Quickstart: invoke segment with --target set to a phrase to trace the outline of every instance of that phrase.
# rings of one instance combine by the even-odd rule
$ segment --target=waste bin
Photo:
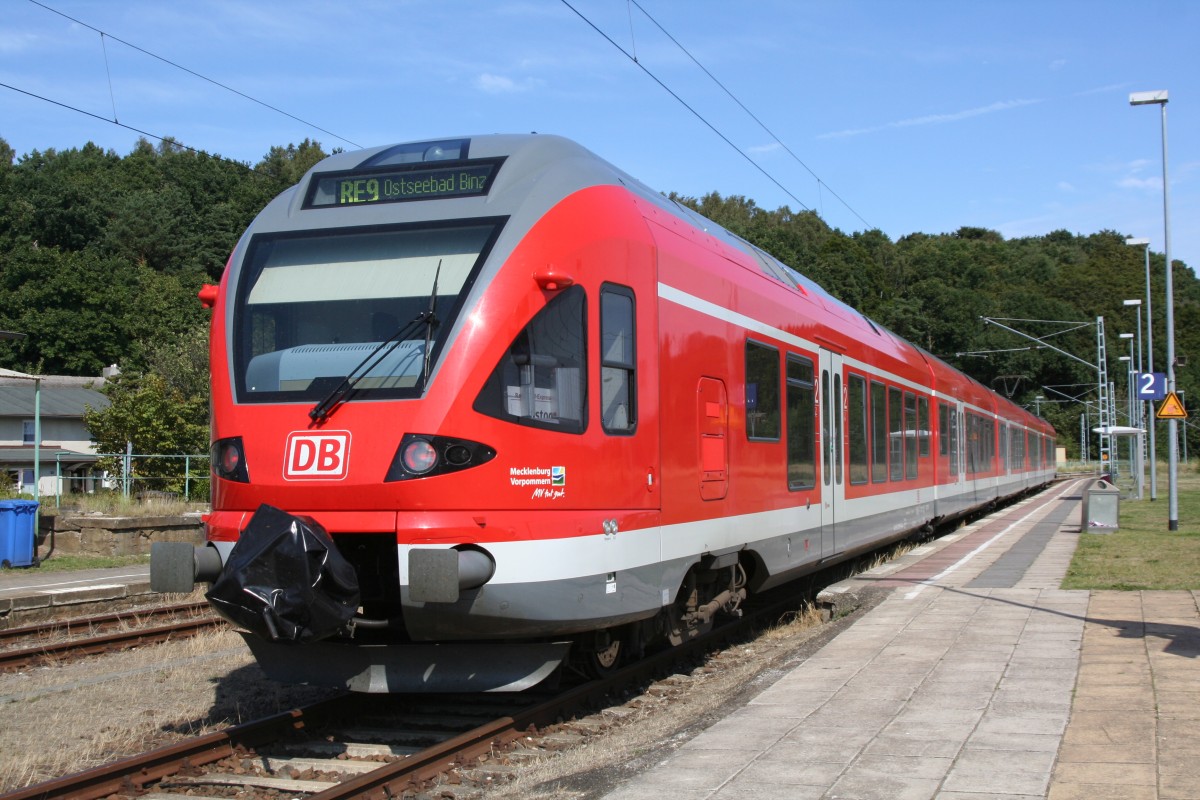
[[[1084,489],[1082,503],[1081,531],[1103,532],[1118,529],[1120,491],[1115,485],[1103,479],[1090,481]]]
[[[0,501],[0,568],[31,566],[35,563],[35,526],[36,512],[39,506],[38,501],[16,500]]]

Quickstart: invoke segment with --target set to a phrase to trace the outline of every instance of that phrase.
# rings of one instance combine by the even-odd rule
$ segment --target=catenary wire
[[[810,174],[817,183],[819,194],[822,188],[832,195],[868,228],[873,226],[842,198],[801,159],[756,115],[715,76],[709,70],[636,0],[629,0],[648,19],[756,123],[799,164]]]
[[[685,101],[660,79],[583,14],[566,0],[560,1],[607,41],[635,64],[648,76],[743,158],[789,197],[806,210],[812,210],[804,203],[777,179],[740,149],[712,123]]]
[[[60,107],[120,127],[161,142],[169,142],[173,146],[179,147],[198,155],[211,157],[240,167],[252,173],[263,175],[269,175],[246,163],[241,162],[223,156],[210,154],[205,151],[188,145],[173,137],[160,136],[130,125],[94,113],[2,82],[0,86],[28,96]]]
[[[31,3],[99,34],[103,37],[107,37],[137,51],[250,101],[344,142],[358,149],[362,149],[362,146],[346,138],[222,83],[150,51],[126,41],[53,8],[38,0],[27,0]],[[114,119],[116,123],[114,101]]]

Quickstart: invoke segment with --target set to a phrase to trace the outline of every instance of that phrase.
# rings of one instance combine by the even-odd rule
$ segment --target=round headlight
[[[423,474],[433,469],[437,463],[437,454],[432,444],[424,439],[415,439],[406,445],[402,453],[402,462],[406,470],[415,474]]]
[[[237,470],[241,463],[241,453],[239,448],[232,442],[226,442],[221,448],[219,455],[219,469],[221,474],[225,476],[234,474]]]

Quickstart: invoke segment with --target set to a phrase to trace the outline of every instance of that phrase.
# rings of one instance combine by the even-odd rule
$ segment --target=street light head
[[[1132,358],[1129,356],[1120,356],[1118,360],[1124,362],[1132,361]]]
[[[1148,246],[1151,241],[1147,238],[1142,238],[1125,238],[1125,244],[1132,246]]]
[[[1168,90],[1155,90],[1157,91],[1135,92],[1130,94],[1129,101],[1131,105],[1161,104],[1165,105],[1168,101]]]
[[[1120,339],[1130,339],[1134,338],[1134,333],[1120,333],[1119,336]]]
[[[1140,299],[1127,299],[1123,301],[1123,306],[1141,306],[1143,301],[1139,298]]]

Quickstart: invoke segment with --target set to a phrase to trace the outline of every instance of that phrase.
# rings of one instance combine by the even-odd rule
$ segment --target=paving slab
[[[830,588],[828,595],[846,609],[867,592],[890,591],[887,597],[820,650],[736,712],[605,797],[611,800],[648,797],[716,800],[806,798],[861,800],[1075,800],[1200,798],[1200,615],[1195,592],[1086,592],[1059,588],[1080,535],[1078,483],[1057,486],[870,572]]]

